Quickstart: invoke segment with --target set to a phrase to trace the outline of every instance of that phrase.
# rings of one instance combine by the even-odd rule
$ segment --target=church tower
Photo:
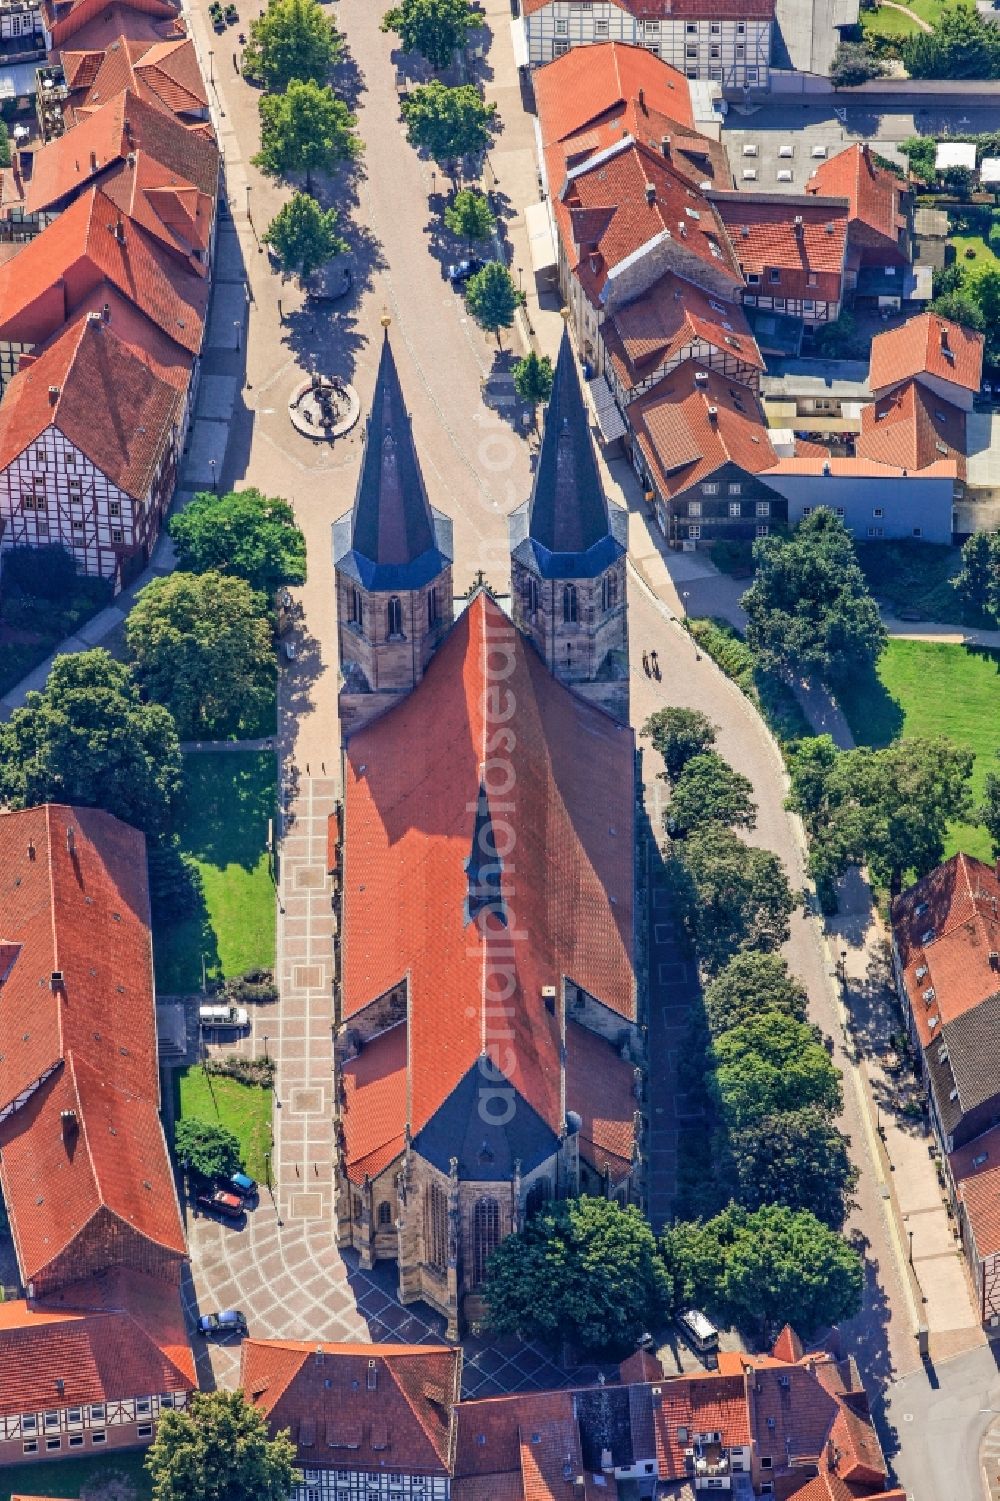
[[[435,649],[453,621],[452,522],[429,505],[385,321],[383,343],[354,507],[333,524],[333,537],[339,648],[342,683],[339,699],[342,733],[345,737],[384,711],[419,682]]]
[[[512,513],[510,520],[513,613],[516,626],[532,639],[553,674],[587,700],[598,705],[622,723],[628,723],[629,711],[626,582],[627,514],[620,506],[609,504],[602,487],[569,334],[564,329],[530,500]]]

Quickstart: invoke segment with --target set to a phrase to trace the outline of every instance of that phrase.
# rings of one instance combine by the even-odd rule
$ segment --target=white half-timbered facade
[[[534,67],[544,64],[578,46],[615,40],[647,48],[689,78],[716,81],[726,90],[765,89],[769,86],[773,3],[748,3],[738,16],[730,5],[709,0],[680,0],[668,6],[619,4],[612,0],[551,0],[540,4],[527,0],[523,12],[529,60]]]
[[[109,1448],[118,1449],[151,1443],[160,1414],[165,1410],[182,1409],[187,1405],[188,1391],[178,1391],[131,1396],[126,1398],[14,1413],[0,1416],[0,1465],[17,1464],[37,1458],[50,1460],[75,1453],[80,1457]],[[57,1394],[59,1382],[53,1377],[52,1390]]]

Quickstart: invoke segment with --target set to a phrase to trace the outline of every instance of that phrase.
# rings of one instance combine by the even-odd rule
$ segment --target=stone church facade
[[[568,337],[560,353],[532,496],[511,519],[512,619],[484,588],[453,614],[451,524],[430,506],[386,333],[355,505],[333,525],[344,729],[336,1012],[338,1229],[365,1264],[396,1259],[402,1301],[424,1299],[446,1316],[449,1338],[482,1316],[488,1256],[547,1200],[586,1191],[641,1202],[643,1185],[643,1033],[639,994],[635,850],[636,773],[634,735],[629,725],[624,515],[603,495]]]

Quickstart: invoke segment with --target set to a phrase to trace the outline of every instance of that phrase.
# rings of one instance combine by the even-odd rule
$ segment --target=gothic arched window
[[[539,597],[537,580],[529,574],[524,580],[524,607],[526,616],[532,620],[537,613],[539,604]]]
[[[390,1202],[384,1200],[379,1203],[377,1216],[379,1228],[384,1229],[391,1228],[393,1220],[392,1206]]]
[[[436,1271],[443,1272],[447,1265],[447,1247],[448,1243],[447,1222],[448,1215],[447,1196],[441,1186],[433,1182],[428,1189],[424,1202],[424,1223],[425,1257],[428,1265]]]
[[[474,1286],[481,1286],[486,1280],[487,1265],[490,1257],[500,1242],[500,1209],[497,1199],[490,1197],[478,1199],[474,1207],[473,1222],[473,1262]]]
[[[399,638],[403,636],[402,613],[401,601],[398,595],[394,595],[389,598],[387,609],[387,633],[390,638]]]
[[[617,607],[618,593],[618,580],[616,572],[612,571],[604,575],[602,582],[602,608],[605,614]]]
[[[427,618],[428,628],[433,628],[438,622],[439,617],[437,588],[433,586],[428,590],[427,597]]]
[[[530,1217],[539,1211],[551,1199],[551,1182],[546,1176],[537,1180],[531,1185],[526,1198],[526,1216]]]
[[[361,593],[356,585],[351,585],[349,600],[349,623],[354,626],[360,631],[363,627],[363,605]]]
[[[573,583],[567,583],[563,590],[563,618],[565,623],[576,623],[578,618],[577,588]]]

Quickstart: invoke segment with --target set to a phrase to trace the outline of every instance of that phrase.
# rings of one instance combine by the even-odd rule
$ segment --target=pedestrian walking
[[[644,672],[647,677],[650,675],[650,665],[648,652],[644,651],[642,657],[642,661]]]
[[[652,674],[655,680],[660,681],[660,672],[657,652],[654,648],[651,653],[651,660]]]

